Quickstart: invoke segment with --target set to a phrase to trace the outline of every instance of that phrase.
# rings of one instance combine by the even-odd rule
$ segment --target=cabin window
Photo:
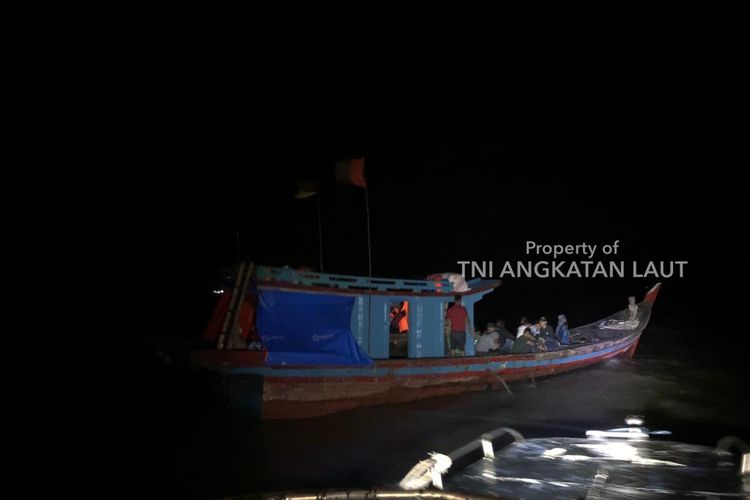
[[[390,317],[390,321],[389,332],[390,336],[389,347],[389,358],[405,358],[408,354],[408,335],[409,331],[408,314],[409,304],[407,300],[389,303]]]

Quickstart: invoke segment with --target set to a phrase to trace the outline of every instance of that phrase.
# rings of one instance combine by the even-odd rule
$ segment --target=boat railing
[[[516,442],[524,441],[523,436],[516,430],[505,427],[501,427],[485,434],[461,447],[447,454],[431,453],[430,458],[420,462],[412,468],[399,484],[401,488],[408,491],[421,490],[431,485],[441,490],[443,477],[450,475],[472,463],[483,458],[491,460],[495,459],[495,451],[502,449]]]
[[[257,270],[257,278],[259,282],[270,281],[306,286],[335,288],[351,290],[366,290],[441,293],[453,293],[453,285],[448,279],[434,280],[419,280],[380,278],[376,277],[371,278],[360,276],[333,274],[297,270],[286,267],[277,267],[259,266]]]

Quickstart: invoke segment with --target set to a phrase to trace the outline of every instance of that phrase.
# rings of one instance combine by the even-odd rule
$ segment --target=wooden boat
[[[638,305],[632,299],[629,307],[601,321],[569,330],[573,343],[559,350],[530,354],[474,355],[472,337],[467,338],[466,357],[446,357],[444,329],[444,310],[455,294],[461,295],[473,325],[473,304],[499,285],[499,281],[474,280],[467,283],[468,290],[456,291],[448,279],[428,281],[393,280],[299,272],[283,268],[259,268],[253,278],[245,280],[258,302],[257,326],[266,351],[208,349],[192,352],[191,366],[217,374],[217,385],[232,407],[249,411],[265,419],[302,418],[318,416],[369,405],[396,403],[463,392],[500,388],[508,381],[552,375],[592,365],[616,357],[632,357],[648,321],[661,284],[655,285]],[[389,303],[409,301],[408,359],[389,359]],[[321,330],[321,321],[329,323]]]

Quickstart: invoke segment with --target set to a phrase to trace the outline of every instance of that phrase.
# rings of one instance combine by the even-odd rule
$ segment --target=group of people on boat
[[[556,328],[553,330],[546,317],[541,316],[536,323],[532,324],[526,317],[522,318],[516,334],[516,337],[509,349],[511,353],[523,353],[544,352],[556,350],[570,344],[570,335],[565,314],[559,314]]]
[[[531,323],[526,317],[522,318],[515,335],[506,328],[505,321],[501,319],[487,324],[485,331],[476,333],[474,337],[475,350],[478,355],[485,355],[505,353],[531,353],[552,351],[560,349],[570,343],[570,335],[565,314],[559,314],[557,325],[555,329],[550,326],[546,317],[542,316],[535,323]],[[466,332],[472,331],[467,310],[461,303],[461,297],[457,295],[454,299],[454,303],[447,311],[446,316],[447,330],[451,356],[460,356],[464,354],[466,339]]]
[[[526,317],[522,318],[515,335],[508,331],[503,320],[488,323],[484,332],[480,332],[475,343],[475,349],[478,354],[521,353],[543,352],[557,350],[570,343],[570,339],[566,316],[561,313],[558,317],[558,324],[554,330],[549,324],[546,317],[542,316],[533,325]]]

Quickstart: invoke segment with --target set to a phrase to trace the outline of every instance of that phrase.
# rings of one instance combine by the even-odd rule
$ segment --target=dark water
[[[183,497],[207,497],[263,491],[333,487],[365,488],[394,486],[406,472],[430,451],[447,452],[499,426],[512,426],[527,437],[583,437],[586,430],[619,426],[627,413],[645,414],[649,428],[672,430],[675,440],[712,446],[724,435],[736,435],[750,440],[750,420],[748,416],[748,371],[741,361],[743,352],[719,341],[708,343],[702,335],[684,336],[680,331],[648,327],[634,360],[612,360],[591,368],[537,381],[536,387],[520,381],[510,385],[514,395],[495,391],[451,396],[391,406],[365,408],[310,420],[259,422],[209,404],[192,390],[191,381],[173,357],[169,364],[154,359],[144,384],[143,419],[140,423],[142,470],[138,477],[148,481],[150,490]]]

